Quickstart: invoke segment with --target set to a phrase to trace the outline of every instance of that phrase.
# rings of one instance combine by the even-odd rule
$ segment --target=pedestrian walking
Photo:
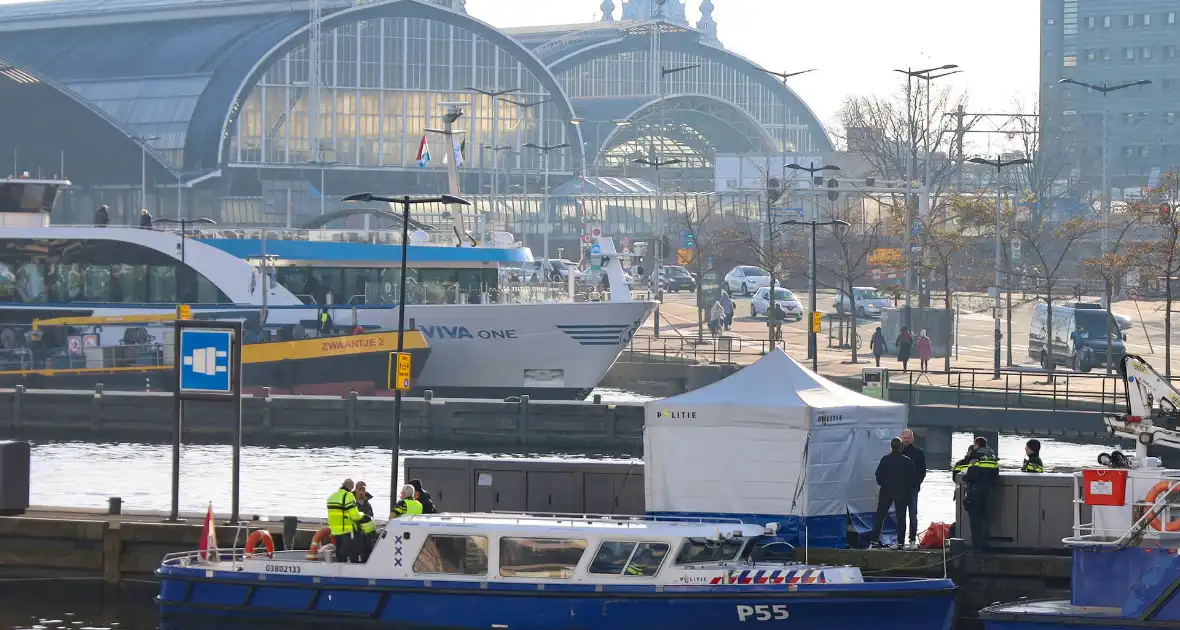
[[[730,330],[735,309],[733,301],[727,292],[723,291],[719,301],[724,311],[724,330]]]
[[[151,229],[153,224],[153,219],[147,208],[141,209],[141,213],[139,221],[139,227],[147,229]]]
[[[920,368],[922,372],[927,372],[929,362],[932,357],[932,344],[930,339],[927,335],[927,332],[924,328],[920,333],[917,342],[917,349],[920,362]]]
[[[870,348],[874,357],[876,367],[880,367],[881,356],[888,351],[886,340],[880,327],[877,327],[870,340]]]
[[[908,362],[912,353],[914,339],[912,334],[906,326],[903,326],[900,333],[895,341],[898,352],[897,356],[898,360],[903,366],[903,370],[908,370]]]
[[[94,218],[94,224],[98,227],[105,227],[110,223],[109,208],[107,205],[102,205],[95,211]]]

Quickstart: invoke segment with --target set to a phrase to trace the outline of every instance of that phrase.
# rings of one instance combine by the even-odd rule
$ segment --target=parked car
[[[782,318],[790,320],[799,321],[803,318],[803,309],[797,298],[790,290],[775,286],[775,304]],[[751,301],[751,317],[755,317],[768,314],[770,305],[770,287],[763,287],[756,292]]]
[[[1133,327],[1133,322],[1131,318],[1127,316],[1111,312],[1118,325],[1119,330],[1128,330]],[[1082,308],[1104,308],[1099,304],[1096,306],[1084,306],[1096,303],[1088,303],[1077,300],[1066,300],[1060,305],[1069,308],[1075,308],[1079,305],[1083,305]]]
[[[1071,306],[1053,306],[1051,332],[1049,328],[1047,304],[1038,304],[1034,310],[1030,322],[1028,347],[1029,357],[1038,361],[1043,368],[1048,369],[1050,363],[1071,367],[1077,371],[1088,372],[1094,367],[1106,365],[1106,338],[1108,326],[1112,335],[1111,348],[1111,364],[1117,369],[1121,364],[1121,358],[1126,352],[1126,334],[1120,331],[1117,322],[1108,320],[1104,308],[1096,303],[1071,302]],[[1080,339],[1080,353],[1075,346],[1075,331]]]
[[[735,266],[724,278],[723,283],[731,295],[738,294],[749,296],[755,293],[758,289],[769,286],[770,277],[768,272],[758,267],[750,266]]]
[[[696,287],[696,279],[684,266],[667,266],[661,267],[660,274],[660,280],[666,291],[675,293],[683,290],[694,291]]]
[[[577,264],[571,261],[563,259],[551,258],[548,261],[548,267],[545,271],[544,275],[551,282],[568,282],[569,274],[573,273],[576,281],[582,276],[582,272],[577,268]],[[531,276],[539,279],[541,276],[541,269],[545,261],[542,259],[538,259],[532,263],[528,263],[524,265],[524,269],[531,272]]]
[[[853,300],[856,304],[854,309],[849,306],[847,291],[838,291],[834,306],[839,315],[855,312],[859,318],[866,318],[881,315],[881,309],[892,305],[890,299],[874,287],[853,287]]]
[[[577,281],[588,286],[597,285],[601,285],[605,271],[601,268],[597,270],[590,269],[580,273]],[[623,273],[625,283],[630,288],[634,282],[633,278],[628,272]]]

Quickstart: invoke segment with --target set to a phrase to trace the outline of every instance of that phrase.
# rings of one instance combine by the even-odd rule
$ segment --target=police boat
[[[735,519],[709,519],[508,514],[415,514],[386,522],[366,563],[334,563],[331,549],[274,552],[260,531],[252,535],[246,549],[170,554],[158,568],[160,614],[165,621],[204,620],[333,623],[417,628],[585,630],[601,629],[794,627],[839,630],[950,630],[955,617],[955,587],[949,579],[865,577],[858,568],[760,561],[762,543],[777,535],[778,524],[754,525]]]
[[[1099,456],[1100,467],[1086,468],[1075,475],[1074,534],[1062,541],[1073,555],[1070,599],[1015,602],[990,606],[979,612],[987,630],[1059,630],[1089,628],[1108,630],[1133,630],[1180,627],[1180,471],[1163,468],[1158,458],[1148,456],[1148,447],[1180,448],[1180,392],[1140,357],[1128,354],[1121,361],[1127,399],[1127,413],[1107,415],[1104,420],[1111,437],[1136,441],[1134,457],[1115,452]]]

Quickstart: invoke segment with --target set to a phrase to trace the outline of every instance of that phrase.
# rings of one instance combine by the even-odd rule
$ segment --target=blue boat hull
[[[781,586],[669,586],[660,591],[652,586],[545,585],[448,582],[432,581],[324,579],[315,584],[307,577],[219,573],[210,578],[203,570],[161,568],[160,610],[164,621],[211,617],[233,620],[280,620],[420,629],[505,627],[514,630],[612,630],[664,628],[706,628],[714,630],[768,626],[833,630],[949,630],[954,622],[955,592],[950,581],[885,581],[854,585],[807,585],[792,593]]]

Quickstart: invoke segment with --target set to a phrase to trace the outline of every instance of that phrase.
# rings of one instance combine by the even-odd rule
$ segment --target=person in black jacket
[[[422,504],[423,514],[432,514],[439,513],[432,499],[431,494],[423,489],[422,482],[418,479],[413,479],[408,483],[415,488],[415,499]]]
[[[1030,439],[1026,444],[1026,457],[1022,465],[1021,471],[1029,473],[1044,473],[1043,463],[1040,456],[1041,444],[1038,439]]]
[[[905,538],[905,510],[915,484],[916,474],[913,461],[901,453],[903,444],[901,439],[894,437],[890,444],[891,452],[881,459],[875,473],[876,481],[880,487],[878,505],[869,544],[880,545],[879,540],[884,522],[887,518],[890,506],[894,507],[897,523],[897,545],[900,549]]]
[[[914,442],[914,434],[912,430],[907,429],[902,432],[901,439],[904,445],[901,453],[912,460],[915,471],[914,485],[907,504],[909,542],[911,547],[916,547],[916,540],[918,533],[918,518],[917,514],[918,498],[927,470],[925,454]]]
[[[367,492],[367,486],[364,481],[360,481],[355,484],[353,493],[355,498],[358,511],[366,517],[360,525],[360,529],[363,535],[360,539],[362,549],[361,562],[366,562],[375,544],[377,537],[376,525],[373,519],[374,511],[371,503],[372,495]]]

